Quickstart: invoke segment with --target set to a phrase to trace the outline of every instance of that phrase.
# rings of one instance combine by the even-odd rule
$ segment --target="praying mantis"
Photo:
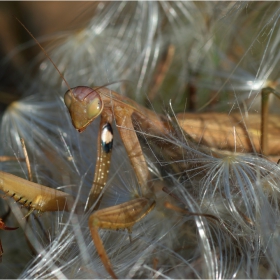
[[[99,229],[131,229],[133,225],[145,217],[155,206],[154,194],[151,189],[151,175],[138,138],[136,130],[146,137],[168,139],[178,136],[178,132],[170,125],[167,118],[143,107],[135,102],[104,87],[97,87],[93,88],[82,86],[69,88],[65,94],[64,99],[65,104],[69,111],[73,125],[81,133],[99,116],[100,120],[97,148],[97,160],[94,177],[93,184],[85,207],[87,211],[96,210],[90,217],[88,223],[92,238],[98,253],[107,271],[113,278],[117,278],[112,265],[107,255],[98,232]],[[138,183],[141,189],[141,196],[130,201],[98,211],[98,198],[100,202],[102,191],[107,181],[113,147],[113,121],[115,123],[137,178]],[[0,189],[28,208],[42,212],[63,210],[70,211],[73,205],[73,198],[66,193],[43,186],[4,172],[0,172]],[[273,92],[277,97],[278,95],[273,89],[265,87],[262,91],[264,102],[261,130],[261,149],[265,155],[269,154],[267,134],[268,95]],[[186,132],[185,136],[189,145],[197,146],[192,138],[188,136],[194,133],[193,128],[186,123],[186,115],[177,115],[178,125]],[[167,148],[166,152],[173,158],[180,157],[181,150],[175,146],[171,148],[168,142],[162,141],[161,146]],[[218,153],[204,146],[199,147],[203,152],[223,156]],[[260,135],[250,135],[246,138],[258,143]],[[242,145],[248,150],[255,144],[245,142]],[[207,135],[201,141],[207,143]]]
[[[83,131],[100,115],[99,135],[98,133],[97,161],[93,183],[86,205],[86,210],[97,209],[98,205],[97,200],[101,198],[102,190],[106,183],[108,178],[108,172],[110,165],[111,154],[113,149],[113,138],[112,123],[115,122],[142,191],[141,196],[130,201],[97,211],[90,215],[88,223],[92,237],[98,253],[107,271],[113,278],[117,278],[103,245],[102,241],[98,233],[98,229],[126,229],[131,230],[134,224],[146,216],[155,207],[155,200],[151,188],[150,182],[151,176],[135,129],[141,129],[146,135],[150,135],[164,139],[176,135],[175,131],[168,123],[167,119],[139,105],[135,102],[112,91],[106,88],[101,87],[93,88],[82,86],[70,89],[65,93],[64,100],[72,120],[73,125],[79,132]],[[28,208],[42,212],[49,211],[58,211],[63,210],[70,211],[73,205],[73,198],[66,193],[43,186],[4,172],[0,172],[0,189]],[[202,146],[200,149],[211,154],[211,149]],[[262,95],[275,91],[270,89],[264,89]],[[175,150],[171,151],[173,156],[179,156],[180,152]],[[195,142],[188,137],[188,144],[193,145]],[[267,140],[264,137],[264,146]]]

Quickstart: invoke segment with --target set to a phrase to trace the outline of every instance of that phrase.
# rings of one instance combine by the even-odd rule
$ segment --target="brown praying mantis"
[[[113,91],[104,87],[97,87],[93,88],[82,86],[70,88],[65,80],[68,89],[64,97],[65,104],[69,111],[74,127],[80,132],[84,131],[98,116],[100,120],[97,148],[97,159],[93,182],[86,205],[86,210],[96,210],[101,197],[102,191],[107,181],[113,147],[113,121],[115,123],[134,171],[141,190],[141,195],[133,200],[111,207],[96,211],[90,215],[88,225],[97,251],[107,271],[113,278],[117,278],[112,265],[107,255],[98,232],[99,229],[131,229],[133,225],[146,216],[155,206],[155,199],[152,190],[151,176],[138,136],[142,134],[146,137],[162,139],[160,143],[161,148],[166,148],[166,152],[173,160],[182,157],[182,150],[178,146],[170,144],[169,139],[178,136],[178,131],[173,127],[165,116],[160,115]],[[42,212],[49,211],[70,211],[73,206],[73,198],[66,193],[34,183],[5,172],[0,172],[0,189],[28,208]],[[254,130],[261,132],[251,134],[249,129],[244,128],[244,123],[234,116],[228,116],[224,114],[211,114],[218,120],[227,117],[230,124],[235,122],[238,136],[243,137],[242,146],[244,150],[250,151],[255,147],[266,156],[270,153],[268,141],[273,140],[274,132],[270,137],[267,130],[268,102],[268,97],[271,92],[279,97],[278,93],[274,89],[266,88],[262,90],[263,103],[262,117]],[[201,136],[200,131],[196,131],[194,125],[188,123],[187,114],[177,115],[176,119],[182,129],[187,143],[206,153],[219,157],[224,156],[213,148],[220,148],[220,134],[212,135],[212,142],[206,141],[210,138],[206,132],[202,138],[202,143],[210,146],[199,145],[192,139]],[[224,148],[233,149],[236,142],[231,144],[227,140]],[[201,118],[202,122],[206,122],[210,115],[195,115]],[[253,122],[257,121],[257,116],[252,115]],[[223,132],[222,135],[228,136],[228,132]],[[221,127],[233,127],[221,124]],[[200,123],[197,127],[204,127]],[[273,151],[278,155],[280,151]],[[210,126],[209,131],[214,131]],[[226,140],[233,137],[225,137]]]
[[[66,92],[64,97],[65,103],[70,113],[74,127],[80,132],[84,131],[92,121],[100,115],[100,127],[98,137],[98,153],[93,184],[89,196],[87,203],[86,208],[90,209],[100,196],[103,188],[107,181],[113,142],[112,122],[115,121],[117,127],[134,170],[142,192],[142,196],[121,204],[100,210],[98,210],[91,215],[88,222],[93,241],[100,257],[106,269],[112,277],[116,278],[114,271],[98,233],[98,228],[107,229],[131,229],[133,225],[147,215],[155,207],[155,202],[153,194],[150,187],[150,174],[135,128],[140,129],[148,135],[163,137],[163,139],[175,134],[175,131],[169,126],[167,121],[164,116],[161,116],[139,105],[135,102],[112,91],[106,88],[91,88],[82,86],[70,89]],[[71,196],[63,192],[56,190],[31,182],[8,173],[0,172],[0,189],[25,206],[38,211],[43,212],[48,211],[71,210],[73,199]],[[263,89],[263,95],[274,91],[269,89]],[[204,151],[212,152],[211,150],[203,147]],[[267,140],[264,137],[264,146]],[[196,143],[193,141],[188,144]]]

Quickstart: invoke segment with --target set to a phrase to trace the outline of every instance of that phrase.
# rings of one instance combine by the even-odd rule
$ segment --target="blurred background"
[[[18,91],[15,84],[17,80],[20,84],[24,78],[24,70],[29,63],[41,50],[32,40],[30,36],[23,28],[15,18],[19,18],[32,34],[45,46],[49,43],[54,40],[54,34],[75,29],[84,27],[94,13],[97,2],[85,2],[81,1],[77,2],[38,2],[2,1],[0,4],[0,57],[4,64],[0,73],[1,82],[1,109],[3,110],[6,103],[10,103],[21,95]]]

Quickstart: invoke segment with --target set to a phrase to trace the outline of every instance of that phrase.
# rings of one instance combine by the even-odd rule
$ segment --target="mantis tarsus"
[[[86,205],[88,211],[95,203],[95,209],[99,208],[97,201],[107,180],[111,157],[113,138],[112,123],[115,122],[142,191],[141,197],[132,200],[124,203],[94,212],[89,219],[89,228],[98,253],[105,267],[111,276],[117,278],[98,233],[98,228],[109,229],[131,229],[135,223],[147,215],[156,206],[150,183],[150,174],[136,131],[137,130],[153,137],[159,137],[166,139],[179,134],[171,127],[165,117],[143,107],[131,100],[103,87],[93,88],[80,86],[73,88],[69,88],[64,97],[65,103],[70,113],[74,127],[81,133],[95,119],[100,115],[100,125],[98,137],[98,153],[93,184]],[[73,198],[68,194],[28,181],[7,173],[0,172],[0,189],[9,194],[16,200],[29,208],[43,212],[48,211],[71,210]],[[264,135],[266,126],[262,125],[261,132],[262,138],[261,147],[265,154],[267,153],[267,140]],[[183,123],[185,116],[177,118],[179,123],[186,133],[190,133],[189,128]],[[173,148],[168,151],[175,156],[180,156],[180,149]],[[271,92],[275,93],[273,89],[266,89],[262,90],[265,96]],[[205,152],[212,153],[210,149],[202,147]],[[170,145],[166,142],[162,141],[161,146]],[[268,115],[267,111],[263,109],[263,115]],[[190,144],[195,143],[189,137]],[[269,105],[266,100],[265,109]],[[265,117],[262,122],[268,122]]]

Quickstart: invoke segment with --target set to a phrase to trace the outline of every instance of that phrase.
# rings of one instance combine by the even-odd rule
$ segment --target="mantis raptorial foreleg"
[[[96,163],[93,183],[86,205],[87,210],[96,202],[99,196],[107,181],[110,165],[112,148],[113,144],[113,133],[111,124],[112,122],[112,115],[104,114],[101,117],[98,136],[97,141],[97,158]],[[99,208],[98,207],[99,203],[95,204],[95,209]]]
[[[73,199],[70,195],[60,191],[29,181],[8,173],[0,171],[0,189],[15,200],[23,205],[28,208],[36,210],[40,212],[51,211],[56,211],[71,210],[73,205]]]
[[[21,143],[23,150],[25,158],[24,159],[27,165],[29,181],[16,176],[6,172],[0,171],[0,189],[15,200],[31,210],[30,211],[36,210],[40,212],[50,211],[54,211],[71,210],[73,202],[73,198],[69,195],[63,192],[32,182],[32,176],[31,167],[28,155],[26,148],[24,139],[20,138]]]

